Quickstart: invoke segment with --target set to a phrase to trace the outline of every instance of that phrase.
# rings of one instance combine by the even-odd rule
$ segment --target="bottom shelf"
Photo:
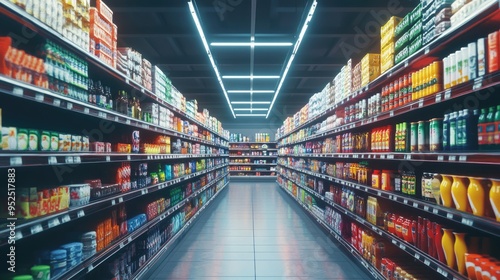
[[[182,234],[189,229],[189,228],[199,215],[199,214],[203,212],[207,206],[211,204],[211,203],[227,186],[229,183],[228,181],[224,186],[217,191],[208,202],[199,209],[186,223],[183,228],[178,231],[157,253],[148,260],[147,259],[146,263],[130,278],[136,280],[141,279],[155,264],[158,259],[170,248],[173,243],[177,241]]]
[[[296,201],[299,205],[303,207],[306,212],[321,226],[327,231],[343,246],[346,251],[350,252],[353,257],[375,278],[373,279],[379,279],[384,280],[385,278],[380,272],[363,258],[355,248],[340,235],[335,232],[332,228],[321,219],[314,214],[308,207],[308,206],[304,204],[299,200],[287,189],[283,186],[276,182],[280,187]]]

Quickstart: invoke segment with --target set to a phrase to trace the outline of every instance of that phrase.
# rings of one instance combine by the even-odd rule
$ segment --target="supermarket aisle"
[[[364,272],[349,260],[306,215],[294,201],[274,183],[231,183],[227,191],[208,211],[193,227],[173,251],[158,267],[148,279],[252,279],[370,279]]]

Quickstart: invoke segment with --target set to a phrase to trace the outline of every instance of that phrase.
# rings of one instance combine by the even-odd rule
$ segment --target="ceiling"
[[[204,47],[188,7],[188,0],[105,0],[114,12],[114,21],[118,26],[118,45],[131,47],[142,53],[144,57],[162,69],[171,79],[175,87],[189,99],[197,99],[199,108],[206,108],[225,125],[246,122],[258,123],[275,122],[278,127],[286,117],[292,115],[307,103],[311,96],[325,87],[346,63],[349,57],[359,61],[364,54],[370,51],[380,52],[380,25],[386,22],[388,14],[403,16],[417,5],[418,0],[376,0],[356,1],[318,0],[317,8],[268,119],[264,117],[242,117],[234,118]],[[255,42],[289,42],[295,44],[312,2],[305,0],[194,0],[208,44],[215,42],[250,42],[251,34],[255,35]],[[251,47],[225,47],[209,46],[221,75],[251,75],[271,75],[281,76],[294,46],[264,47]],[[226,90],[276,90],[280,79],[245,79],[222,79]],[[230,101],[250,101],[271,101],[275,93],[228,93]],[[270,105],[240,105],[234,104],[232,108],[268,108]],[[253,114],[266,114],[265,110]]]

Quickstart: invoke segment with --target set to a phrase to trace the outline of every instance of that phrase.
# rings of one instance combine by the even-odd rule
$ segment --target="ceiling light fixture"
[[[293,43],[289,42],[213,42],[209,45],[213,46],[224,47],[288,47],[293,45]]]
[[[309,24],[313,16],[316,9],[317,4],[317,0],[313,0],[313,2],[310,8],[305,21],[302,27],[297,40],[294,47],[287,64],[282,75],[276,91],[268,111],[266,118],[268,118],[271,111],[278,95],[279,95],[282,86],[285,80],[290,68],[293,61],[301,43],[304,36],[307,30]]]
[[[226,92],[231,93],[273,93],[276,91],[272,90],[229,90]]]
[[[246,75],[248,76],[243,75],[231,76],[226,75],[221,77],[224,79],[278,79],[281,77],[279,76],[258,76]]]
[[[264,117],[267,115],[265,114],[236,114],[236,116],[241,117],[241,116],[254,117]]]
[[[222,80],[221,76],[214,59],[211,52],[207,41],[205,36],[197,13],[194,4],[192,0],[188,2],[189,9],[193,18],[195,24],[197,28],[199,34],[204,46],[206,52],[208,56],[216,75],[218,80],[226,99],[232,114],[235,119],[236,117],[227,93],[223,83]]]
[[[264,102],[254,101],[234,101],[230,103],[233,104],[269,104],[272,102],[262,101]]]
[[[266,111],[269,109],[267,108],[235,108],[234,111]]]

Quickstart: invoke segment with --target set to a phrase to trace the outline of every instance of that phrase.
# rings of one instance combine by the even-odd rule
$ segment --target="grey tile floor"
[[[289,279],[293,280],[306,279],[371,279],[366,273],[352,262],[318,227],[291,198],[274,183],[257,182],[253,183],[230,183],[229,187],[200,218],[187,233],[169,255],[165,257],[147,279],[197,279],[204,280],[219,279],[226,280],[251,279],[268,280]]]

